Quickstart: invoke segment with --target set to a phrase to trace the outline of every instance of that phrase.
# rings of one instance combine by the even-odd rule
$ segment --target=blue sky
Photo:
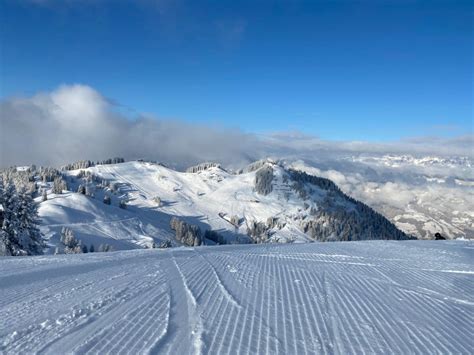
[[[39,91],[50,91],[62,84],[81,83],[92,87],[121,106],[122,110],[132,115],[143,112],[152,113],[162,118],[174,118],[239,128],[248,132],[297,131],[334,140],[390,140],[416,136],[452,136],[472,133],[473,7],[470,1],[256,1],[252,2],[139,0],[135,1],[81,0],[58,1],[52,0],[21,1],[5,0],[0,3],[1,54],[0,95],[5,98],[14,95],[30,96]]]

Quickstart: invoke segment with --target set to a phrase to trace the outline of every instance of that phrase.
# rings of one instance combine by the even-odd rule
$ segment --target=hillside
[[[457,156],[449,158],[438,156],[420,156],[370,153],[361,155],[346,154],[339,157],[331,157],[327,158],[309,155],[302,160],[298,158],[287,158],[289,166],[307,173],[331,179],[347,194],[367,204],[392,221],[399,229],[420,239],[432,239],[437,232],[448,238],[472,238],[474,234],[474,189],[473,158]]]
[[[371,241],[365,242],[295,244],[279,245],[275,244],[141,250],[107,253],[29,257],[5,257],[0,259],[0,314],[0,353],[5,354],[32,353],[56,354],[68,352],[87,353],[118,353],[122,351],[137,353],[199,354],[203,353],[224,354],[233,353],[244,354],[267,353],[295,354],[318,353],[354,354],[359,353],[445,353],[468,354],[472,352],[472,315],[474,311],[474,245],[467,241]]]
[[[157,246],[166,242],[169,246],[186,245],[268,242],[292,242],[381,239],[407,239],[408,237],[382,216],[363,204],[347,196],[331,181],[288,169],[272,161],[258,162],[237,173],[228,172],[215,164],[201,165],[190,169],[186,172],[179,172],[159,164],[133,161],[125,163],[97,165],[83,169],[64,171],[69,190],[77,192],[79,185],[85,186],[86,194],[67,192],[60,194],[50,194],[47,201],[40,202],[39,212],[42,220],[41,230],[47,236],[51,252],[58,243],[61,230],[65,227],[70,228],[84,245],[109,243],[115,250]],[[105,195],[112,197],[110,205],[101,202]],[[120,202],[126,203],[126,209],[119,208]]]

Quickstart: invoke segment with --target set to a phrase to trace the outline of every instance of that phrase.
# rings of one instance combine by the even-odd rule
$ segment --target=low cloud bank
[[[119,156],[129,159],[143,158],[157,160],[181,169],[203,161],[217,161],[235,167],[266,156],[308,158],[327,158],[349,154],[380,154],[397,153],[421,155],[459,155],[473,157],[474,135],[470,135],[449,139],[429,137],[386,143],[354,142],[339,142],[322,140],[316,137],[295,133],[279,133],[264,135],[247,134],[242,131],[196,124],[141,115],[132,118],[121,114],[113,104],[93,88],[83,85],[64,85],[51,92],[40,93],[30,97],[14,97],[0,101],[0,166],[35,164],[56,166],[81,159],[101,160],[108,157]]]

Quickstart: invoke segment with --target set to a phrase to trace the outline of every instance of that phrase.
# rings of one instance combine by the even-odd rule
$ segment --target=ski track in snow
[[[444,353],[471,354],[473,346],[471,334],[474,324],[474,253],[471,242],[444,242],[414,241],[400,242],[373,241],[367,242],[293,244],[283,245],[272,244],[126,251],[122,252],[11,258],[0,258],[0,354],[36,353],[147,354],[376,354]]]

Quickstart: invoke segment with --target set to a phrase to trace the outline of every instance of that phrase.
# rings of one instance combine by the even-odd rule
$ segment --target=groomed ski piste
[[[474,317],[474,244],[469,241],[368,241],[327,243],[238,245],[124,251],[105,253],[27,257],[7,257],[0,259],[0,354],[34,353],[59,354],[69,353],[192,354],[407,354],[415,353],[432,354],[442,353],[472,354]]]

